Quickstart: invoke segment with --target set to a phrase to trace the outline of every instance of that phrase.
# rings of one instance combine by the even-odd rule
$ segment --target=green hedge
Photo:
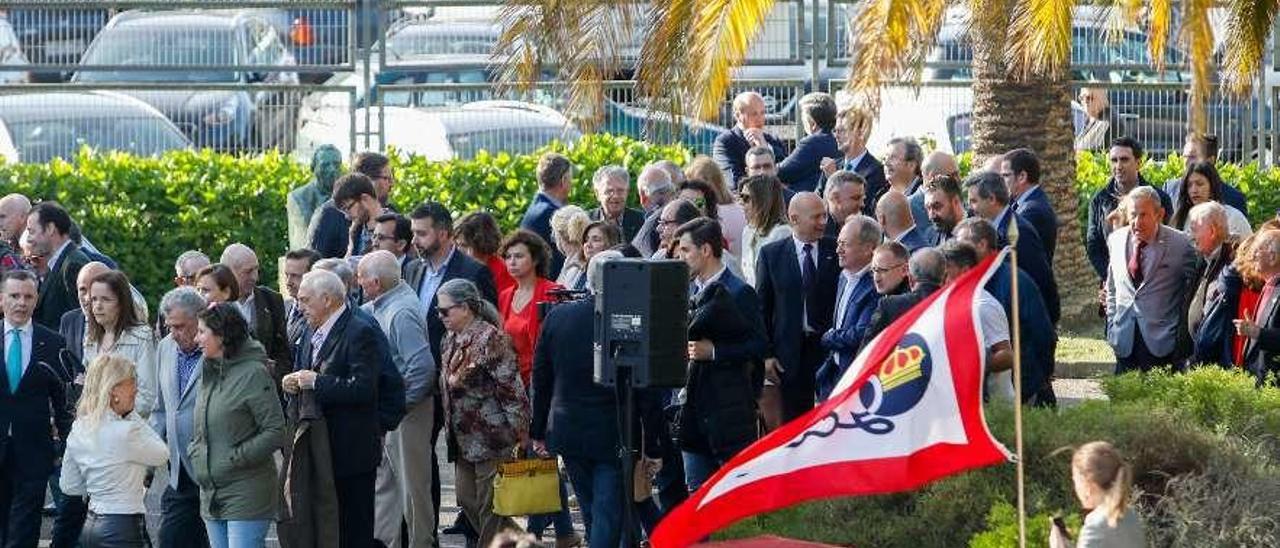
[[[285,202],[288,191],[310,181],[309,168],[275,152],[255,157],[238,157],[205,151],[175,151],[158,158],[140,158],[118,153],[96,154],[84,150],[69,162],[58,160],[45,164],[0,164],[0,193],[20,192],[35,199],[53,199],[63,204],[95,245],[118,262],[153,305],[171,285],[174,259],[185,249],[201,249],[216,260],[223,246],[240,241],[258,251],[265,284],[276,279],[276,259],[287,251]],[[471,161],[429,162],[419,157],[396,159],[397,184],[391,197],[394,205],[405,213],[426,199],[441,201],[458,213],[485,209],[495,214],[504,229],[514,229],[537,188],[535,173],[538,155],[482,154]],[[666,158],[684,166],[692,154],[684,147],[652,145],[625,137],[592,135],[569,147],[556,143],[547,148],[567,155],[575,166],[574,203],[594,204],[589,182],[593,171],[606,164],[622,164],[635,175],[645,163]]]

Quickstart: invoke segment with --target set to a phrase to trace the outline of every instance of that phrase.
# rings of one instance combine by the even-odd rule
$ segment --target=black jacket
[[[639,233],[641,228],[645,223],[646,217],[643,211],[628,207],[623,210],[621,217],[621,223],[620,227],[623,237],[621,242],[630,242]],[[603,208],[594,208],[589,213],[589,218],[593,221],[599,221],[604,219]]]
[[[57,264],[50,265],[49,272],[39,289],[39,294],[33,318],[36,323],[50,330],[59,330],[62,315],[68,311],[79,307],[76,284],[80,269],[91,261],[76,243],[68,243],[62,254],[58,257]]]
[[[67,440],[74,417],[67,399],[67,390],[72,378],[60,358],[64,345],[61,335],[33,322],[31,357],[20,380],[17,393],[11,393],[7,374],[0,373],[0,470],[14,478],[45,478],[52,472],[57,452],[54,441],[50,433],[50,424],[54,426],[61,440]],[[8,444],[16,444],[12,462],[5,462]],[[0,336],[0,356],[7,356],[5,349],[9,341]]]
[[[317,213],[313,215],[308,231],[309,247],[318,252],[323,258],[340,258],[346,255],[350,241],[350,223],[342,212],[336,206],[330,198],[322,204]]]
[[[815,319],[810,326],[818,336],[830,328],[833,315],[840,268],[837,263],[834,239],[823,237],[815,242],[816,264],[816,278],[812,295],[806,296],[802,290],[802,275],[794,239],[787,238],[767,244],[760,250],[756,267],[756,289],[761,305],[761,313],[769,342],[765,357],[775,357],[782,363],[784,382],[798,375],[814,376],[819,363],[807,364],[800,363],[806,301],[817,308],[809,315]]]
[[[474,260],[459,249],[455,248],[446,266],[441,283],[457,278],[467,279],[474,283],[484,299],[497,306],[497,292],[493,276],[488,267]],[[433,356],[437,364],[441,362],[441,342],[445,332],[445,328],[436,311],[437,296],[432,295],[426,311],[428,336]],[[424,259],[417,259],[405,267],[406,275],[405,280],[421,300],[421,288],[425,276]]]
[[[1243,357],[1244,367],[1256,375],[1260,387],[1269,381],[1274,386],[1280,386],[1280,290],[1274,291],[1267,302],[1259,302],[1257,312],[1258,323],[1261,330],[1259,337],[1246,339]]]
[[[528,207],[520,223],[520,227],[537,233],[550,246],[552,253],[552,262],[549,269],[549,279],[556,279],[563,265],[565,258],[563,254],[555,244],[551,227],[551,219],[558,207],[552,198],[539,191],[535,196],[533,200]]]
[[[887,295],[881,298],[875,310],[872,315],[871,322],[866,330],[861,348],[866,348],[875,337],[895,320],[900,317],[917,304],[939,289],[939,286],[928,283],[921,283],[907,293],[896,295]]]
[[[282,377],[293,370],[290,344],[289,343],[284,302],[280,294],[264,286],[256,286],[254,290],[254,311],[256,327],[252,336],[263,346],[268,358],[274,362],[272,375],[278,387]]]
[[[745,154],[752,147],[744,136],[742,128],[736,126],[718,135],[713,142],[712,157],[719,167],[730,175],[732,188],[736,189],[739,183],[746,175]],[[764,136],[767,143],[773,151],[775,162],[779,162],[786,157],[786,152],[781,140],[765,132]]]
[[[786,187],[796,192],[816,190],[823,175],[820,166],[824,158],[840,159],[844,157],[831,131],[820,130],[799,140],[796,147],[789,156],[778,162],[778,177]]]

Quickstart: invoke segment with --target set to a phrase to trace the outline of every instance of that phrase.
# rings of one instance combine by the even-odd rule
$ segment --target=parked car
[[[80,60],[81,56],[96,35],[106,24],[114,10],[99,8],[95,9],[77,8],[25,8],[11,10],[6,14],[21,45],[21,49],[33,65],[76,65]],[[51,71],[37,71],[32,74],[34,80],[44,82],[61,82],[63,74],[55,69]]]
[[[257,14],[226,11],[179,10],[175,11],[131,11],[115,16],[99,34],[82,58],[81,65],[121,67],[108,70],[77,70],[71,81],[82,83],[138,83],[138,88],[123,91],[158,108],[199,146],[230,151],[271,147],[291,148],[300,93],[287,88],[255,86],[251,84],[297,84],[296,63],[273,27]],[[262,72],[234,70],[236,66],[270,67]],[[190,89],[171,89],[174,83],[191,83]],[[165,90],[151,84],[170,84]],[[227,90],[226,84],[238,85]]]
[[[397,22],[390,27],[384,44],[388,63],[398,62],[424,55],[492,55],[502,29],[496,20],[443,20],[426,17],[417,17]]]
[[[191,141],[158,110],[137,99],[121,94],[104,91],[22,93],[0,95],[0,156],[11,162],[43,163],[55,158],[72,158],[82,145],[102,151],[122,151],[142,156],[157,155],[166,151],[191,147]]]
[[[268,20],[281,36],[300,67],[307,71],[299,75],[306,83],[320,83],[332,76],[332,71],[309,69],[313,67],[334,67],[352,64],[355,60],[350,58],[350,41],[352,20],[355,26],[356,49],[366,49],[379,40],[383,35],[382,22],[394,23],[404,17],[404,10],[399,8],[376,9],[373,2],[361,1],[353,10],[315,7],[281,9],[267,8],[252,10]]]

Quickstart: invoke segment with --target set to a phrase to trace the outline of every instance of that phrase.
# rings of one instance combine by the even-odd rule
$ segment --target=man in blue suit
[[[765,106],[763,98],[753,90],[737,94],[732,103],[733,115],[736,122],[733,128],[718,135],[713,143],[712,156],[717,165],[730,176],[732,188],[736,189],[739,181],[749,175],[745,159],[747,151],[755,147],[767,147],[772,150],[774,159],[785,157],[785,148],[778,138],[764,132],[765,116]]]
[[[1216,164],[1218,159],[1219,143],[1218,137],[1213,135],[1199,135],[1192,133],[1187,135],[1183,151],[1184,165],[1189,165],[1200,161]],[[1222,203],[1234,207],[1247,217],[1248,213],[1246,196],[1238,189],[1229,183],[1224,181],[1222,187]],[[1172,200],[1176,200],[1181,190],[1183,181],[1181,176],[1165,181],[1163,188],[1164,193]]]
[[[822,237],[827,217],[821,200],[815,193],[804,192],[796,194],[789,207],[789,218],[793,237],[769,243],[760,249],[756,267],[756,286],[768,339],[765,355],[766,381],[779,385],[783,401],[783,419],[790,421],[813,407],[815,394],[815,374],[827,354],[820,345],[822,335],[830,327],[834,312],[835,294],[840,269],[835,254],[835,240]]]
[[[552,234],[551,219],[555,211],[567,204],[572,185],[572,166],[569,160],[562,155],[548,152],[541,157],[536,172],[540,189],[528,207],[520,223],[520,227],[535,232],[549,244],[553,254],[549,277],[555,279],[563,265],[565,257],[556,245]]]
[[[799,105],[803,122],[807,135],[798,141],[795,150],[778,164],[778,176],[785,186],[794,192],[815,191],[822,177],[821,165],[824,159],[839,159],[844,157],[832,132],[836,122],[836,107],[834,99],[828,93],[814,92],[802,96]]]
[[[4,312],[3,336],[0,340],[0,356],[4,356],[5,368],[0,387],[0,544],[9,547],[34,547],[38,544],[45,487],[58,455],[57,445],[67,439],[73,419],[65,390],[72,380],[60,358],[64,343],[58,334],[32,321],[38,295],[37,280],[34,274],[21,270],[5,272],[0,282],[0,308]],[[51,423],[57,437],[51,433]]]
[[[821,164],[825,179],[829,178],[837,171],[842,170],[855,173],[862,177],[865,182],[865,197],[860,209],[865,215],[874,216],[876,203],[889,187],[885,177],[883,164],[867,150],[866,145],[872,129],[873,119],[865,110],[853,108],[839,112],[833,133],[843,157],[838,159],[824,159]]]
[[[1050,382],[1054,368],[1055,331],[1040,291],[1027,273],[1020,267],[1018,273],[1018,295],[1020,331],[1019,345],[1022,362],[1023,403],[1038,403],[1051,406],[1055,400]],[[954,231],[956,239],[973,246],[980,261],[1001,249],[1002,245],[993,226],[983,219],[972,217],[961,222]],[[1007,261],[997,269],[984,288],[1001,303],[1007,317],[1013,320],[1011,265]]]
[[[1230,237],[1225,206],[1216,202],[1208,201],[1192,207],[1188,216],[1188,233],[1201,260],[1187,314],[1188,330],[1193,342],[1193,351],[1190,364],[1215,364],[1228,369],[1233,367],[1234,339],[1235,329],[1232,321],[1237,318],[1239,295],[1238,274],[1223,275],[1235,259],[1237,243]]]
[[[879,225],[869,217],[858,214],[850,217],[840,230],[836,244],[839,265],[842,269],[838,284],[837,297],[832,326],[822,337],[821,344],[830,354],[818,370],[816,379],[819,399],[825,400],[843,375],[858,351],[879,300],[870,266],[876,248],[883,236]]]
[[[968,202],[974,214],[992,224],[995,228],[1001,246],[1006,245],[1009,225],[1016,222],[1019,233],[1016,249],[1020,268],[1026,272],[1036,284],[1045,301],[1051,319],[1055,325],[1060,317],[1060,302],[1057,284],[1039,235],[1033,226],[1012,209],[1008,204],[1009,199],[1008,188],[998,174],[982,170],[970,176],[965,182]]]
[[[908,198],[902,193],[896,190],[889,190],[884,193],[878,201],[875,210],[875,217],[880,224],[887,240],[901,243],[911,254],[920,249],[930,246],[930,239],[924,228],[915,224],[915,220],[911,212]]]
[[[1059,228],[1057,216],[1049,199],[1040,184],[1040,165],[1038,157],[1029,149],[1019,148],[1005,154],[1000,163],[1000,175],[1007,187],[1011,199],[1013,212],[1026,219],[1035,229],[1046,253],[1048,262],[1052,266],[1055,255]]]

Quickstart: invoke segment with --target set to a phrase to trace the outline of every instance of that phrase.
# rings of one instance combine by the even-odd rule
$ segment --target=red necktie
[[[1143,255],[1147,244],[1139,239],[1134,251],[1131,255],[1127,266],[1130,277],[1135,287],[1140,286],[1144,278],[1142,267]]]

